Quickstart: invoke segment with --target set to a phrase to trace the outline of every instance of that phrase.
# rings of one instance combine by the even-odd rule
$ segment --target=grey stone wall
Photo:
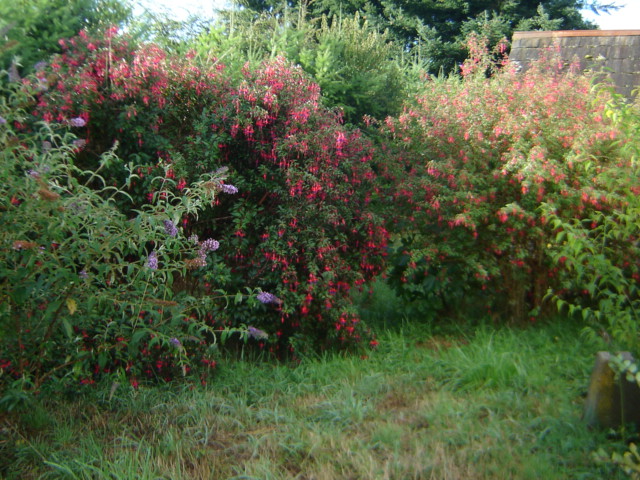
[[[544,49],[559,47],[561,58],[567,67],[572,63],[577,61],[580,71],[591,70],[598,72],[605,72],[613,81],[618,92],[632,99],[634,90],[640,87],[640,30],[612,30],[608,31],[592,30],[577,30],[575,31],[547,31],[515,32],[513,36],[510,56],[511,60],[519,63],[526,70],[531,61],[537,59]]]

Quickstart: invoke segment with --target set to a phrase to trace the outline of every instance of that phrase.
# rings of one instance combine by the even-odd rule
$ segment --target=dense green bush
[[[235,12],[231,21],[225,25],[215,25],[206,33],[199,36],[195,43],[195,49],[201,58],[221,57],[234,70],[240,70],[247,62],[255,66],[266,60],[281,56],[298,65],[320,86],[322,93],[321,101],[326,107],[340,109],[346,123],[362,126],[364,115],[380,118],[399,113],[410,84],[400,46],[393,42],[387,31],[377,30],[358,14],[330,18],[324,17],[313,19],[306,18],[304,6],[297,10],[288,8],[281,12],[264,13],[258,18],[244,17],[241,12]]]
[[[92,383],[104,374],[111,374],[136,386],[140,380],[155,378],[169,379],[193,371],[204,376],[215,364],[216,334],[206,314],[217,305],[230,302],[225,294],[216,289],[216,295],[201,295],[203,282],[189,272],[221,261],[217,240],[188,238],[176,224],[186,215],[197,216],[216,196],[217,191],[208,187],[211,183],[222,184],[223,175],[204,175],[177,196],[173,195],[172,181],[160,176],[151,181],[159,188],[153,202],[138,207],[134,216],[127,217],[116,208],[115,197],[130,201],[125,186],[137,178],[132,164],[125,168],[125,182],[114,185],[103,177],[103,172],[119,164],[113,148],[99,156],[95,170],[81,170],[74,162],[83,142],[70,133],[67,124],[36,122],[26,131],[27,116],[18,108],[32,100],[23,90],[7,92],[0,107],[0,265],[0,385],[8,386],[14,381],[20,389],[38,389],[47,381]],[[77,131],[83,128],[84,120],[74,116],[69,122]],[[255,307],[259,302],[253,297],[249,302]]]
[[[390,231],[395,233],[391,280],[405,296],[426,298],[435,312],[489,312],[504,320],[519,321],[542,312],[547,290],[562,283],[569,272],[552,247],[558,230],[540,208],[544,204],[552,204],[555,215],[563,219],[594,219],[593,230],[599,226],[596,216],[606,216],[620,204],[607,193],[618,187],[599,182],[600,174],[617,171],[623,179],[628,172],[628,158],[621,153],[618,138],[622,133],[604,115],[605,99],[591,96],[589,78],[560,71],[562,65],[550,50],[548,57],[526,72],[517,75],[511,63],[491,60],[504,51],[488,52],[480,41],[469,46],[473,56],[462,65],[462,76],[428,82],[422,95],[397,118],[389,118],[383,127],[395,160],[381,165],[391,185]],[[573,295],[580,294],[580,289],[566,293]]]
[[[121,212],[131,215],[160,193],[152,178],[164,176],[168,190],[180,198],[185,185],[196,180],[203,173],[228,168],[235,185],[214,186],[232,195],[221,196],[197,218],[187,215],[177,219],[189,235],[214,236],[224,244],[224,263],[206,268],[201,275],[206,285],[221,285],[227,292],[259,287],[275,296],[259,314],[239,308],[214,310],[210,313],[217,326],[236,326],[251,320],[279,340],[278,349],[292,341],[318,347],[359,343],[368,332],[352,310],[349,292],[380,272],[387,234],[368,208],[375,176],[369,165],[374,151],[358,132],[344,128],[338,115],[320,105],[320,89],[299,69],[280,58],[241,71],[241,79],[229,78],[222,64],[213,60],[209,67],[199,67],[190,55],[181,59],[173,58],[154,45],[135,46],[111,29],[103,38],[91,38],[85,33],[64,43],[67,50],[37,74],[49,89],[40,93],[33,111],[36,118],[69,124],[86,144],[76,160],[83,168],[96,169],[99,157],[117,139],[120,162],[101,172],[108,183],[123,184],[123,165],[141,165],[126,187],[134,206],[120,203]],[[74,126],[73,118],[80,118],[85,127]]]
[[[620,157],[612,159],[611,168],[600,168],[593,162],[587,162],[581,165],[583,175],[591,177],[593,188],[598,188],[599,202],[616,206],[608,210],[594,210],[580,218],[564,218],[556,212],[555,203],[549,202],[541,207],[557,233],[553,240],[555,261],[566,266],[568,274],[563,283],[550,293],[561,311],[567,312],[571,315],[580,315],[588,325],[590,334],[604,336],[611,342],[614,349],[629,350],[636,355],[640,354],[640,292],[637,285],[640,280],[640,254],[638,242],[640,235],[640,183],[637,159],[640,149],[637,140],[640,129],[640,114],[637,104],[632,105],[618,95],[611,95],[606,89],[601,92],[608,101],[605,114],[620,131]],[[577,296],[567,295],[578,290],[582,291],[584,295]]]

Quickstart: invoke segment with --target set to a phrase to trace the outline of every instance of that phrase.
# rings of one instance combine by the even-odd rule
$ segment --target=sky
[[[590,20],[594,21],[602,30],[636,29],[640,29],[640,0],[615,0],[614,3],[623,7],[621,9],[611,14],[604,14],[596,15],[589,11],[584,11],[584,16]],[[178,18],[183,19],[187,17],[190,13],[200,15],[207,18],[213,17],[215,8],[222,8],[230,4],[231,0],[142,0],[142,3],[152,6],[153,9],[165,9],[172,12]]]
[[[609,15],[605,14],[595,15],[589,11],[584,12],[584,17],[598,24],[602,30],[617,30],[640,29],[640,0],[619,0],[613,3],[624,7]]]

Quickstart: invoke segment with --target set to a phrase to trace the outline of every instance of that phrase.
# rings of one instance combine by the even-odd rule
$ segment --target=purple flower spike
[[[238,193],[238,188],[232,185],[228,184],[222,184],[220,188],[221,188],[221,191],[227,194],[234,194]]]
[[[178,231],[174,223],[170,220],[164,220],[164,229],[166,234],[172,237],[174,237],[177,235]]]
[[[175,338],[171,338],[169,341],[172,345],[179,348],[180,346],[181,348],[181,344],[180,340],[174,337]]]
[[[149,255],[147,259],[146,266],[152,270],[157,270],[158,268],[158,262],[157,253],[154,249]]]
[[[261,303],[266,304],[274,303],[275,304],[281,304],[282,302],[278,297],[271,293],[267,292],[261,292],[257,294],[257,298]]]
[[[268,338],[268,334],[265,332],[259,329],[249,325],[248,330],[248,337],[251,338],[258,340],[264,340]]]
[[[7,122],[8,121],[4,118],[0,116],[0,125],[2,124],[6,124]]]
[[[201,249],[201,253],[202,252],[214,251],[218,249],[220,245],[218,241],[213,239],[209,239],[202,241],[200,245]]]
[[[76,127],[78,128],[83,127],[86,125],[86,121],[83,118],[79,117],[74,117],[76,118],[72,118],[69,122],[72,127]]]

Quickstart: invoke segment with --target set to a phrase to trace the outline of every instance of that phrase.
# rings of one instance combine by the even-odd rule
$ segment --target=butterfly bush
[[[119,162],[101,166],[101,173],[110,182],[125,182],[133,206],[116,198],[120,211],[129,216],[144,206],[182,196],[201,175],[227,168],[233,184],[216,179],[200,184],[215,197],[197,216],[170,217],[176,228],[188,237],[217,238],[224,247],[214,263],[207,260],[210,247],[202,247],[186,266],[215,295],[215,285],[227,291],[257,289],[271,292],[282,301],[275,303],[243,303],[230,308],[214,308],[207,316],[212,327],[238,327],[250,318],[274,340],[267,346],[277,352],[287,351],[293,343],[305,348],[354,345],[369,339],[368,329],[358,320],[346,331],[341,320],[352,315],[351,290],[362,286],[382,271],[388,233],[370,208],[376,176],[371,166],[375,150],[359,131],[346,129],[339,114],[322,107],[319,88],[298,68],[279,58],[265,63],[257,69],[244,68],[240,79],[232,78],[218,60],[202,65],[190,53],[182,58],[173,58],[153,44],[138,45],[112,29],[101,38],[89,38],[86,33],[61,42],[64,52],[51,60],[31,86],[38,96],[32,112],[37,119],[74,125],[74,132],[85,144],[77,153],[78,166],[98,168],[101,154],[111,148],[116,139]],[[136,164],[135,177],[125,178],[123,166]],[[36,89],[43,81],[49,86],[44,92]],[[167,234],[175,231],[165,225]]]
[[[248,336],[248,329],[213,328],[207,317],[217,303],[228,303],[225,293],[217,287],[215,296],[202,293],[205,288],[202,278],[188,264],[203,254],[213,264],[220,243],[210,239],[200,243],[194,242],[165,217],[178,218],[197,214],[214,200],[216,195],[205,184],[225,181],[223,174],[204,174],[178,197],[163,177],[156,178],[158,193],[155,203],[141,206],[133,219],[117,209],[116,195],[127,199],[126,185],[136,177],[134,166],[129,166],[127,182],[114,186],[101,175],[101,168],[118,161],[112,150],[102,153],[97,170],[81,170],[76,165],[77,152],[66,122],[35,123],[31,130],[15,127],[27,119],[18,107],[34,100],[23,91],[9,91],[8,103],[0,105],[3,117],[11,120],[0,131],[0,242],[0,294],[3,300],[0,310],[0,388],[37,391],[46,383],[56,382],[66,388],[95,383],[105,376],[136,387],[143,381],[166,380],[182,377],[204,382],[216,365],[218,335],[236,332]],[[44,141],[50,143],[47,149],[40,148]],[[241,299],[252,296],[248,291]]]
[[[388,118],[380,128],[387,137],[391,161],[381,165],[388,187],[390,229],[396,233],[390,280],[405,297],[426,299],[432,312],[491,314],[504,321],[520,321],[550,310],[545,298],[548,289],[559,285],[566,270],[561,260],[557,262],[553,245],[557,231],[540,208],[543,204],[553,205],[554,213],[563,218],[587,219],[593,210],[606,213],[617,205],[605,192],[613,188],[599,181],[596,173],[622,167],[627,160],[619,155],[619,132],[604,116],[606,97],[596,98],[591,92],[590,78],[567,71],[553,50],[526,72],[520,73],[498,52],[488,52],[479,39],[469,49],[477,54],[464,63],[460,78],[427,80],[422,93],[396,118]]]

